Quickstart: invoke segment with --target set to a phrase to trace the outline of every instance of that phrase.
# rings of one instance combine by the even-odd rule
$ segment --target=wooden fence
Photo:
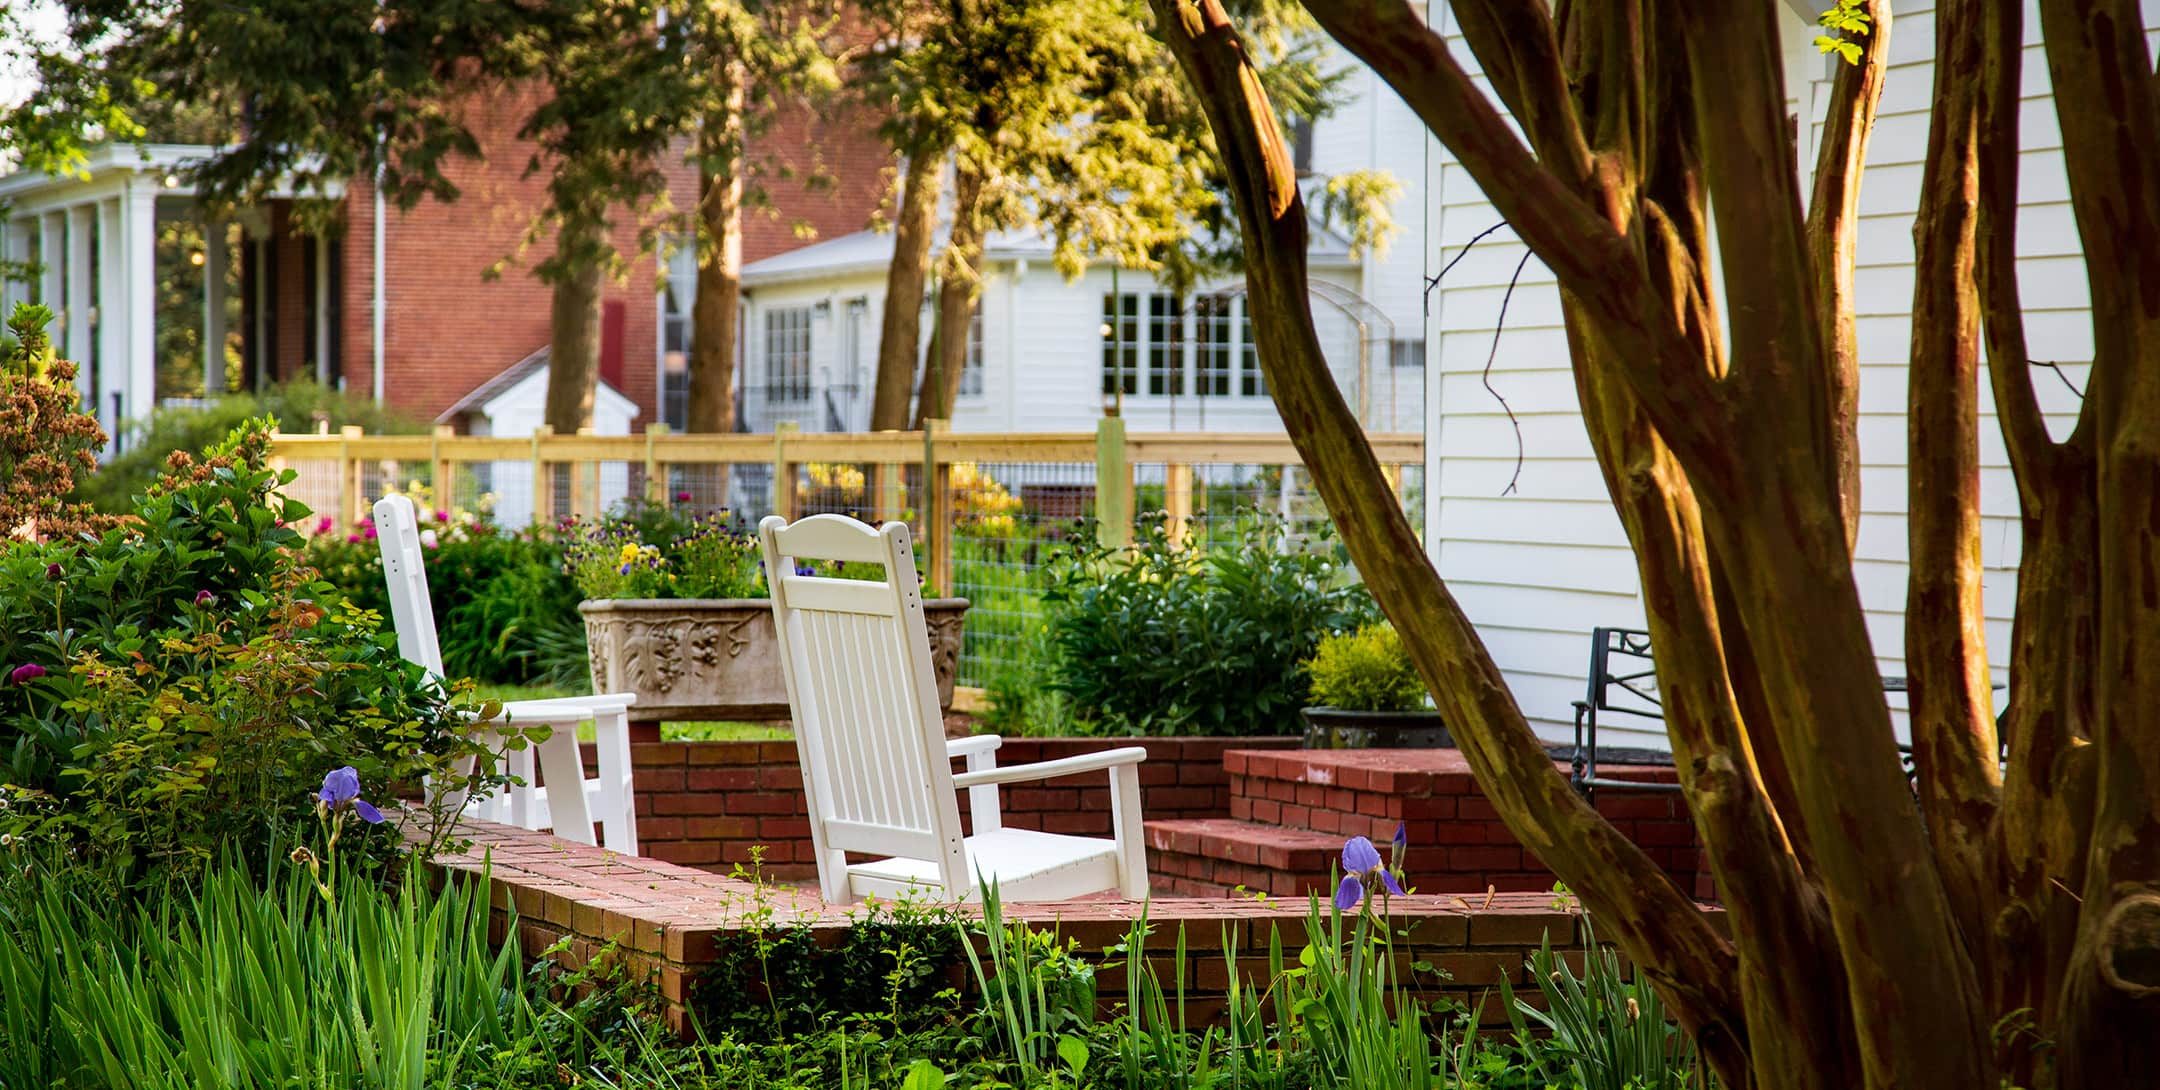
[[[596,516],[629,497],[698,507],[725,506],[749,517],[774,512],[790,519],[823,510],[840,510],[875,522],[902,517],[917,525],[931,581],[950,587],[955,521],[954,468],[964,467],[974,487],[1014,487],[1031,516],[1094,516],[1106,542],[1127,540],[1138,518],[1161,517],[1174,541],[1200,516],[1210,485],[1266,474],[1285,512],[1311,509],[1310,492],[1294,480],[1301,461],[1286,435],[1261,433],[1127,433],[1122,419],[1109,417],[1090,433],[952,433],[938,420],[926,432],[806,433],[785,422],[770,434],[672,434],[662,425],[635,436],[557,435],[545,427],[526,437],[454,435],[447,427],[422,435],[371,435],[351,426],[333,434],[278,434],[272,446],[276,460],[300,473],[292,492],[343,531],[360,523],[380,494],[415,483],[427,487],[439,509],[476,505],[485,493],[521,517],[501,520],[516,523]],[[1399,494],[1423,473],[1423,436],[1390,433],[1369,437]],[[1000,481],[1062,469],[1061,480],[1032,484]]]

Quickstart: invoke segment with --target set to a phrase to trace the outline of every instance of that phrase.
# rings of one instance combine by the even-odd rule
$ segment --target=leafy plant
[[[1527,963],[1544,1002],[1536,1005],[1517,998],[1503,977],[1502,996],[1516,1033],[1536,1069],[1547,1080],[1589,1090],[1683,1090],[1700,1084],[1699,1066],[1693,1043],[1679,1028],[1668,1021],[1655,990],[1640,979],[1626,980],[1613,949],[1599,947],[1587,918],[1583,921],[1587,954],[1583,976],[1552,951],[1549,934]]]
[[[1080,715],[1118,733],[1233,735],[1270,733],[1284,729],[1307,699],[1307,679],[1301,666],[1324,635],[1355,628],[1376,616],[1372,602],[1327,540],[1295,541],[1281,519],[1256,514],[1218,532],[1218,540],[1177,545],[1156,525],[1129,547],[1079,546],[1053,562],[1054,582],[1048,593],[1050,637],[1060,667],[1055,685],[1071,696]]]
[[[1322,639],[1306,664],[1312,700],[1320,706],[1359,711],[1410,711],[1425,704],[1426,689],[1404,649],[1399,635],[1387,622],[1376,622],[1347,633],[1332,633]]]
[[[75,385],[76,364],[56,357],[46,329],[55,316],[47,306],[19,303],[6,324],[14,339],[0,355],[0,535],[62,538],[106,528],[112,521],[67,498],[79,473],[86,475],[97,468],[96,455],[107,439],[94,418],[81,411],[81,396]]]
[[[380,615],[347,604],[305,564],[290,522],[309,514],[278,491],[292,474],[267,469],[267,421],[240,428],[200,460],[177,454],[125,528],[70,542],[17,542],[0,551],[0,662],[8,663],[8,683],[0,686],[0,782],[11,804],[0,812],[0,833],[64,850],[115,889],[183,885],[220,851],[239,847],[252,857],[310,820],[313,796],[325,771],[350,764],[378,798],[423,780],[487,791],[503,781],[467,730],[471,718],[489,710],[435,684],[380,633]],[[430,840],[447,835],[450,815],[436,810],[420,815]],[[475,761],[470,774],[453,771],[464,757]]]

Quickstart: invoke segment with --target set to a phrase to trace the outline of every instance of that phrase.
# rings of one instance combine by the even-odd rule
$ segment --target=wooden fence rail
[[[1124,420],[1110,416],[1090,433],[954,433],[938,420],[923,432],[807,433],[786,422],[768,434],[673,434],[662,424],[631,436],[559,435],[544,427],[527,436],[467,436],[439,427],[433,434],[370,435],[350,426],[336,433],[276,435],[273,457],[301,474],[294,491],[342,531],[363,521],[375,494],[424,477],[442,507],[451,507],[462,469],[487,465],[491,481],[502,475],[494,467],[529,465],[532,520],[599,515],[612,500],[602,470],[617,474],[616,499],[635,493],[655,503],[669,503],[671,482],[684,472],[731,467],[770,467],[769,511],[792,518],[802,513],[800,472],[811,466],[859,466],[863,476],[861,516],[882,521],[915,509],[932,582],[949,586],[955,507],[951,481],[955,466],[1057,466],[1089,471],[1087,488],[1106,542],[1128,540],[1134,525],[1137,472],[1142,466],[1163,489],[1160,510],[1173,541],[1181,538],[1194,514],[1195,466],[1299,467],[1302,462],[1283,433],[1127,433]],[[1376,434],[1368,437],[1400,493],[1403,467],[1422,467],[1425,441],[1417,434]]]

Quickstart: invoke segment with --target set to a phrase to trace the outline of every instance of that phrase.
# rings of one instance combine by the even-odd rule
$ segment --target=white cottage
[[[1035,234],[997,233],[985,242],[983,288],[952,426],[961,431],[1086,431],[1113,404],[1137,431],[1255,431],[1281,428],[1252,352],[1240,281],[1204,284],[1185,298],[1173,295],[1149,274],[1099,264],[1069,281],[1052,266],[1050,242]],[[1425,350],[1422,286],[1430,268],[1421,181],[1427,173],[1428,139],[1411,111],[1369,71],[1357,65],[1346,81],[1346,101],[1299,142],[1300,167],[1316,179],[1363,168],[1389,171],[1405,188],[1393,211],[1399,232],[1383,252],[1353,256],[1344,235],[1316,222],[1311,251],[1314,314],[1338,379],[1375,431],[1417,430],[1422,414]],[[754,431],[791,419],[809,430],[855,430],[867,425],[892,235],[864,230],[751,264],[744,271],[742,403],[745,426]]]

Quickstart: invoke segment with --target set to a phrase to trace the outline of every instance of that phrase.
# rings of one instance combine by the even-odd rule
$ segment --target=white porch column
[[[222,221],[205,222],[203,229],[203,300],[202,359],[205,396],[214,396],[225,391],[226,281],[229,248],[227,224]]]
[[[97,348],[94,367],[88,372],[95,413],[109,437],[116,437],[123,420],[115,412],[114,400],[127,386],[128,339],[133,317],[129,302],[123,198],[98,201]],[[108,454],[114,446],[108,442]]]
[[[8,218],[0,227],[4,227],[4,257],[7,262],[17,265],[27,265],[31,258],[30,244],[31,220],[22,217]],[[30,300],[29,283],[9,276],[0,287],[0,322],[11,316],[16,304]]]
[[[84,395],[88,405],[92,390],[88,375],[88,367],[94,350],[91,341],[91,322],[95,305],[92,292],[92,249],[91,244],[93,208],[90,204],[75,204],[66,209],[66,274],[64,280],[64,340],[62,355],[77,363],[77,387]]]
[[[155,407],[156,387],[155,328],[155,254],[157,181],[141,175],[130,178],[122,201],[121,230],[124,254],[120,267],[124,272],[126,307],[125,355],[114,357],[115,384],[124,372],[124,395],[119,422],[146,418]]]
[[[38,277],[38,302],[52,309],[55,314],[55,325],[47,329],[55,343],[62,339],[65,321],[62,285],[65,263],[64,242],[64,217],[59,211],[43,213],[39,218],[38,261],[40,265]]]

